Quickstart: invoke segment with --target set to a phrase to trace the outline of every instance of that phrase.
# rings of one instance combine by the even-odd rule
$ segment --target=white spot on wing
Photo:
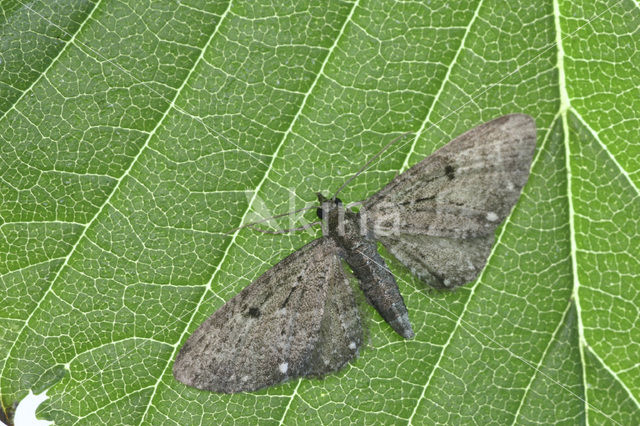
[[[284,363],[279,364],[279,370],[282,374],[286,374],[288,370],[288,363],[286,362],[282,362]]]
[[[349,349],[354,350],[356,349],[356,343],[353,341],[352,340],[349,344]]]
[[[496,222],[494,221],[498,220],[498,216],[496,213],[492,212],[488,212],[486,216],[486,219],[491,222]]]

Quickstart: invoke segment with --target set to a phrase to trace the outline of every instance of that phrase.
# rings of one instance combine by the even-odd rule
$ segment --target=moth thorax
[[[322,221],[323,236],[335,236],[344,235],[345,229],[345,210],[343,205],[340,200],[335,201],[333,200],[327,200],[322,203],[321,211],[318,214]]]

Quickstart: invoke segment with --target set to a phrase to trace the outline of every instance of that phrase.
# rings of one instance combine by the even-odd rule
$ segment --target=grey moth
[[[363,323],[343,260],[350,266],[367,300],[396,332],[407,339],[414,336],[407,309],[394,278],[377,249],[376,241],[427,284],[433,287],[451,289],[474,280],[484,267],[494,241],[496,227],[508,216],[528,178],[536,141],[536,128],[533,118],[523,114],[511,114],[485,123],[461,135],[395,178],[381,190],[365,200],[357,213],[345,208],[339,199],[317,195],[323,207],[317,211],[323,222],[323,237],[310,242],[275,265],[211,315],[186,341],[177,356],[173,368],[174,377],[180,382],[199,389],[227,393],[252,391],[303,376],[321,377],[339,369],[356,357],[364,341]]]

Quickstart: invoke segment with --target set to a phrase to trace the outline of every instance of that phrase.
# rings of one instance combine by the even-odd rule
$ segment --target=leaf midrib
[[[572,113],[577,116],[583,125],[589,130],[603,150],[613,162],[630,185],[640,195],[639,189],[631,179],[628,173],[621,165],[606,146],[572,105],[568,94],[564,63],[564,54],[563,40],[567,37],[574,34],[594,20],[601,16],[623,0],[616,2],[581,26],[572,33],[562,38],[562,29],[560,21],[561,16],[559,6],[559,0],[553,0],[554,20],[556,36],[558,78],[560,101],[558,114],[554,120],[559,118],[562,123],[566,170],[568,215],[570,242],[570,253],[573,281],[572,298],[576,308],[578,335],[578,343],[581,365],[585,421],[589,425],[589,409],[596,411],[608,418],[605,413],[590,404],[588,398],[588,388],[585,355],[585,349],[596,355],[604,367],[606,365],[600,357],[588,346],[584,333],[584,327],[582,319],[581,301],[579,290],[581,286],[578,275],[577,245],[574,218],[576,214],[573,205],[572,189],[571,152],[569,138],[568,114]],[[631,391],[621,378],[607,366],[605,369],[626,392],[640,410],[640,402],[636,399]]]

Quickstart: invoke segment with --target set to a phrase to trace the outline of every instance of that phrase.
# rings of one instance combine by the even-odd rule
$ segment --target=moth
[[[316,212],[322,220],[324,236],[309,243],[276,264],[210,316],[187,340],[177,355],[173,368],[174,377],[182,383],[200,389],[225,393],[252,391],[303,376],[320,377],[338,370],[357,356],[365,340],[362,320],[343,260],[349,265],[367,300],[399,335],[408,339],[414,336],[407,309],[394,278],[377,249],[377,242],[427,284],[437,288],[452,289],[474,280],[484,267],[494,241],[496,227],[508,216],[528,178],[536,141],[536,128],[533,118],[523,114],[511,114],[485,123],[463,134],[395,178],[381,190],[364,201],[358,212],[346,209],[338,198],[328,198],[317,194],[322,207]]]

